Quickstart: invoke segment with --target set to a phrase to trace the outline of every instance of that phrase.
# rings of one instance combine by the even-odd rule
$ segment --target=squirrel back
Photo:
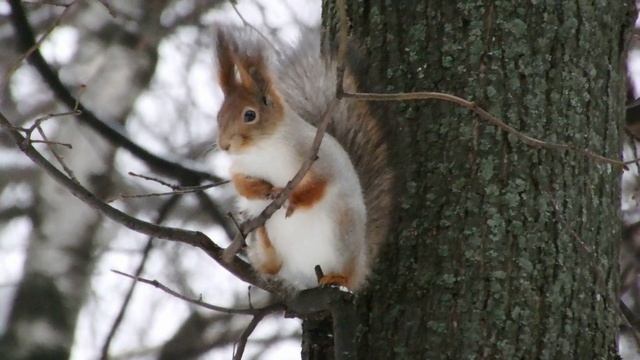
[[[367,212],[366,239],[368,245],[369,259],[375,260],[381,246],[388,234],[393,208],[393,172],[389,162],[389,139],[378,119],[372,116],[366,102],[343,99],[331,115],[331,121],[327,130],[342,146],[348,154],[358,174],[362,189]],[[320,35],[303,37],[296,47],[285,53],[277,60],[277,87],[290,108],[314,126],[318,126],[329,105],[336,96],[337,61],[329,49],[321,54]],[[357,91],[357,82],[347,63],[344,78],[344,91]]]

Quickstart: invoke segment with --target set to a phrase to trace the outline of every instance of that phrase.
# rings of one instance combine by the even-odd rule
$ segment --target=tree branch
[[[142,198],[159,196],[174,195],[179,195],[203,191],[211,188],[223,185],[229,183],[229,180],[223,180],[213,183],[195,186],[186,186],[171,184],[162,180],[152,177],[129,172],[128,174],[132,176],[138,177],[159,183],[172,189],[173,191],[166,192],[162,192],[139,194],[122,194],[118,197],[123,198]]]
[[[627,164],[637,163],[640,159],[636,159],[628,161],[622,161],[606,157],[595,153],[587,149],[583,149],[570,144],[552,143],[531,137],[515,129],[485,110],[480,107],[474,102],[446,93],[434,92],[389,93],[358,93],[346,92],[342,95],[346,98],[352,98],[357,100],[374,101],[397,101],[424,100],[435,99],[453,103],[468,109],[476,114],[482,119],[508,133],[513,135],[530,147],[572,151],[597,161],[614,165],[627,171]]]
[[[232,309],[210,304],[199,299],[190,298],[179,293],[173,290],[156,280],[151,280],[137,276],[130,275],[117,270],[110,270],[113,272],[118,274],[146,284],[151,285],[173,296],[193,304],[203,307],[207,309],[229,314],[255,315],[254,316],[264,313],[263,317],[268,313],[284,310],[284,305],[276,303],[259,309]]]
[[[137,282],[133,281],[129,288],[118,313],[110,329],[102,347],[101,356],[101,360],[107,360],[111,343],[123,319],[131,299]],[[179,202],[180,196],[173,196],[164,203],[159,210],[155,223],[159,224],[163,222],[178,202]],[[150,252],[153,246],[153,237],[149,237],[146,244],[134,276],[139,277],[144,269],[147,260]]]
[[[61,21],[67,14],[75,3],[75,0],[67,4],[53,4],[59,6],[63,6],[64,9],[51,25],[40,38],[36,42],[34,38],[33,43],[28,48],[16,61],[5,73],[0,83],[0,88],[4,88],[8,83],[13,73],[19,68],[22,63],[24,59],[28,57],[39,48],[44,41],[51,33],[60,23]]]
[[[241,360],[249,337],[255,329],[259,323],[268,313],[262,312],[258,312],[260,313],[256,313],[250,322],[242,333],[237,343],[237,347],[234,355],[233,356],[233,360]]]
[[[223,250],[202,232],[185,230],[177,228],[155,225],[130,216],[98,199],[95,195],[79,184],[72,181],[47,160],[34,148],[29,144],[25,144],[25,139],[13,126],[1,112],[0,114],[0,127],[6,130],[19,148],[34,162],[42,168],[55,180],[61,185],[65,187],[75,196],[112,220],[125,226],[132,230],[151,236],[167,240],[182,242],[199,248],[229,271],[242,280],[268,291],[278,293],[279,289],[276,285],[268,283],[256,276],[251,266],[237,257],[229,261],[222,261]]]
[[[70,109],[74,109],[82,112],[77,116],[84,123],[97,132],[110,142],[127,150],[133,155],[145,162],[153,170],[171,177],[178,179],[186,185],[197,185],[203,180],[219,181],[220,179],[209,173],[188,168],[178,163],[167,160],[152,153],[132,141],[113,125],[107,123],[99,119],[93,112],[88,109],[72,95],[43,57],[37,48],[26,58],[33,65],[56,96],[62,102]],[[21,51],[27,51],[36,44],[34,34],[25,13],[20,0],[8,0],[12,10],[11,19]]]

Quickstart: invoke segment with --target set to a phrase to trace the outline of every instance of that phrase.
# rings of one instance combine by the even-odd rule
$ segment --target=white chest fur
[[[290,217],[285,217],[285,209],[278,210],[266,223],[266,229],[271,242],[282,262],[282,266],[277,276],[296,288],[302,289],[317,286],[317,282],[314,267],[319,264],[325,274],[343,274],[348,263],[354,263],[356,268],[364,268],[366,263],[365,230],[366,215],[359,181],[347,154],[333,138],[327,136],[323,141],[318,158],[312,169],[327,177],[327,187],[321,200],[309,208],[296,209]],[[232,156],[232,172],[251,176],[265,180],[278,187],[284,187],[299,169],[307,153],[298,149],[310,147],[316,129],[305,123],[303,129],[297,129],[295,135],[283,133],[261,141],[246,152]],[[265,200],[250,200],[241,197],[238,201],[238,209],[250,217],[257,216],[271,201]],[[354,269],[355,282],[359,282],[364,275]],[[249,243],[249,252],[256,251],[256,247]]]

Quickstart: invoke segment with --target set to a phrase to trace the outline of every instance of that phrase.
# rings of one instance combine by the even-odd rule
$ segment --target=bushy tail
[[[367,212],[367,241],[369,245],[370,259],[374,259],[389,230],[393,207],[393,175],[389,162],[388,139],[382,130],[382,126],[371,114],[365,102],[343,99],[331,116],[331,122],[327,130],[347,151],[359,176],[364,195]],[[290,108],[315,126],[319,124],[321,118],[336,94],[336,60],[330,56],[320,56],[319,36],[315,38],[303,37],[298,46],[289,52],[283,53],[278,61],[277,87]],[[357,85],[354,77],[347,68],[344,80],[345,91],[357,91]]]

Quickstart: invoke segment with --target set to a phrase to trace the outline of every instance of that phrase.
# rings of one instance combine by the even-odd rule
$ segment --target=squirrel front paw
[[[263,179],[241,174],[234,174],[232,178],[233,183],[239,195],[249,199],[271,199],[276,197],[280,190],[277,190],[271,183]]]
[[[281,194],[284,189],[280,187],[278,187],[272,186],[270,190],[266,193],[266,199],[270,200],[274,200]]]

